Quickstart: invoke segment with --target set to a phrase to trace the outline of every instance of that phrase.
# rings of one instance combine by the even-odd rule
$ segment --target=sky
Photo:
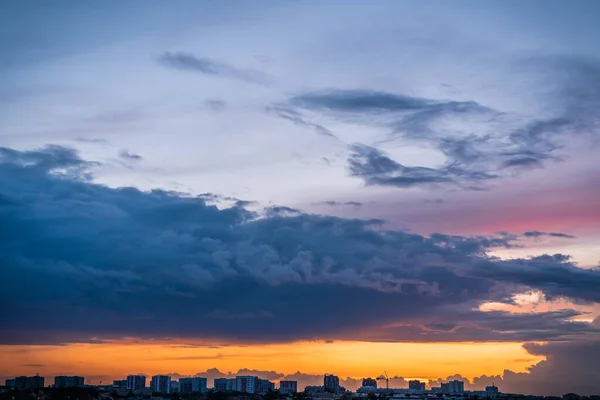
[[[379,0],[168,2],[149,0],[86,2],[0,1],[0,319],[0,378],[39,373],[50,381],[55,374],[84,374],[87,383],[107,382],[134,373],[217,377],[249,372],[272,380],[297,379],[300,386],[321,383],[323,373],[337,373],[348,388],[357,388],[362,377],[393,376],[392,385],[403,387],[414,377],[434,386],[449,378],[464,379],[469,390],[494,383],[504,392],[550,395],[598,393],[600,362],[600,36],[598,1],[413,1]]]

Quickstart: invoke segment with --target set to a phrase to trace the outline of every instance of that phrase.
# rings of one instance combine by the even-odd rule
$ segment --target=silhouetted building
[[[442,384],[442,390],[444,393],[453,394],[460,394],[464,393],[464,381],[454,380],[450,381],[446,384]]]
[[[127,389],[134,391],[136,391],[143,390],[146,386],[146,377],[143,375],[130,375],[128,376],[127,377]]]
[[[280,382],[280,389],[279,389],[281,394],[287,394],[296,393],[297,391],[297,381],[285,380],[281,381]]]
[[[14,388],[15,386],[15,380],[14,378],[10,378],[5,380],[5,387],[8,388]]]
[[[220,378],[215,378],[214,381],[214,390],[216,391],[220,391],[224,392],[229,391],[233,391],[237,390],[237,381],[234,377],[234,379]]]
[[[171,393],[171,377],[167,375],[157,375],[152,377],[150,386],[153,392],[155,392],[163,394],[167,394]]]
[[[170,392],[173,393],[178,393],[179,391],[179,382],[177,381],[171,380],[170,385]]]
[[[259,379],[257,393],[263,395],[275,390],[275,385],[274,383],[269,381],[270,380]]]
[[[113,387],[116,388],[127,388],[127,380],[113,380]]]
[[[492,385],[490,386],[486,386],[485,391],[485,397],[492,399],[494,399],[498,397],[499,391],[498,387],[494,386],[496,385]]]
[[[573,393],[569,393],[562,396],[564,400],[579,400],[580,398],[581,397],[577,394]]]
[[[338,377],[334,375],[330,375],[326,374],[324,377],[324,389],[329,392],[335,393],[339,393],[340,389],[339,381],[339,377]]]
[[[56,376],[54,379],[54,388],[63,388],[84,387],[84,378],[80,376]]]
[[[236,376],[236,390],[240,392],[253,394],[258,392],[259,388],[260,382],[259,378],[255,376]]]
[[[362,387],[372,387],[377,388],[377,380],[372,378],[363,378],[362,383]]]
[[[12,387],[20,390],[35,389],[39,389],[44,387],[44,377],[38,375],[34,376],[29,376],[31,377],[23,376],[15,377],[12,381]]]
[[[194,392],[205,393],[207,392],[207,378],[197,377],[192,377],[188,378],[179,378],[179,393],[190,393]]]
[[[409,388],[410,390],[419,391],[424,391],[425,389],[425,383],[421,382],[418,380],[410,380],[409,383]]]

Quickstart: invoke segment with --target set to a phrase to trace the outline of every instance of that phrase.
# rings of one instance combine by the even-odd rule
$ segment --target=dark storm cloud
[[[140,155],[130,152],[126,150],[124,150],[119,153],[119,157],[125,160],[130,161],[139,161],[143,159],[144,158]]]
[[[381,220],[360,220],[308,214],[290,207],[274,206],[257,213],[245,210],[244,204],[220,209],[207,203],[207,199],[221,199],[218,195],[189,196],[181,193],[158,190],[143,192],[133,188],[111,188],[90,182],[88,170],[96,164],[81,159],[76,152],[56,145],[33,151],[18,151],[0,147],[0,199],[0,303],[11,305],[2,309],[2,319],[10,317],[11,324],[0,329],[1,343],[62,343],[124,337],[161,338],[214,338],[232,342],[265,342],[338,338],[357,339],[365,329],[377,329],[401,321],[410,322],[416,331],[388,332],[380,340],[463,340],[476,336],[482,340],[549,340],[580,335],[598,328],[586,323],[566,324],[574,312],[534,314],[529,321],[521,316],[474,313],[473,309],[485,301],[509,301],[512,295],[531,288],[542,290],[550,296],[565,296],[582,301],[599,302],[600,271],[579,269],[564,256],[547,256],[530,259],[499,260],[487,255],[488,250],[519,245],[511,234],[492,237],[469,237],[433,234],[428,237],[401,231],[383,231]],[[451,329],[440,329],[440,323],[456,325]],[[444,321],[439,315],[453,315],[452,321]],[[554,329],[541,321],[553,320]],[[386,172],[386,161],[379,168]]]
[[[433,168],[410,166],[405,166],[393,160],[375,148],[359,144],[351,145],[352,152],[348,160],[348,168],[350,175],[362,178],[367,185],[389,186],[402,188],[427,184],[455,184],[467,187],[476,183],[496,178],[496,176],[482,172],[466,170],[457,165],[448,165],[442,168]]]
[[[381,340],[381,334],[387,339],[400,337],[402,341],[440,342],[451,341],[459,336],[463,341],[526,341],[533,340],[537,341],[556,340],[575,338],[584,338],[588,335],[595,335],[600,334],[600,329],[586,322],[575,322],[571,319],[582,314],[572,310],[538,313],[523,313],[517,314],[501,311],[473,312],[456,312],[448,308],[445,313],[434,316],[415,317],[411,321],[411,325],[401,326],[393,328],[385,328],[371,336],[370,340]]]
[[[564,238],[573,239],[576,237],[575,236],[563,233],[551,232],[529,231],[522,234],[526,237],[531,237],[535,238],[547,236],[551,237]]]
[[[265,73],[250,69],[241,69],[219,61],[206,57],[200,57],[190,54],[182,52],[165,52],[158,58],[158,62],[167,67],[182,70],[197,72],[203,74],[235,79],[247,82],[262,84],[267,84],[270,79]]]
[[[494,262],[487,260],[473,269],[472,273],[477,276],[487,277],[491,279],[517,283],[540,289],[549,297],[566,297],[579,300],[600,303],[600,293],[598,289],[600,285],[600,269],[588,269],[578,268],[574,263],[570,262],[569,257],[561,254],[546,255],[525,259],[513,259]]]

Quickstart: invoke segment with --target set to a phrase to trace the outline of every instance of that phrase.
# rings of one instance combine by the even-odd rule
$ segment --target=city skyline
[[[275,390],[275,382],[280,385],[277,389],[283,391],[295,392],[299,390],[307,390],[337,393],[350,389],[359,391],[406,389],[417,392],[438,390],[444,393],[465,393],[464,381],[450,377],[446,380],[423,382],[416,380],[406,380],[397,376],[389,377],[385,371],[383,375],[373,378],[363,378],[360,384],[354,380],[341,378],[334,374],[325,374],[321,376],[322,385],[298,385],[298,380],[265,378],[261,378],[257,375],[243,375],[250,373],[265,373],[260,371],[240,370],[237,374],[217,375],[212,372],[206,374],[214,375],[212,387],[207,385],[209,378],[198,374],[194,376],[173,376],[169,374],[160,374],[152,376],[141,374],[129,375],[124,379],[113,380],[112,386],[107,383],[103,387],[112,387],[116,389],[124,388],[130,391],[134,391],[150,389],[152,392],[168,394],[174,390],[178,392],[198,392],[203,393],[209,390],[236,391],[254,393],[263,393]],[[31,377],[23,376],[6,379],[6,388],[31,389],[37,389],[51,386],[44,385],[45,377],[37,375]],[[102,383],[95,385],[89,382],[84,384],[85,378],[81,376],[55,376],[52,388],[62,388],[92,386],[102,387]],[[486,391],[494,390],[498,394],[498,389],[493,383],[485,386]],[[393,381],[406,383],[407,387],[394,386]],[[378,380],[385,380],[385,387],[378,387]],[[151,378],[148,387],[144,384],[147,378]],[[350,382],[350,388],[339,384]]]
[[[235,374],[318,383],[327,372],[337,375],[342,387],[383,375],[437,383],[457,379],[481,388],[494,383],[506,393],[597,395],[600,366],[600,32],[598,0],[545,0],[486,2],[474,0],[325,0],[119,1],[0,1],[0,361],[0,380],[23,376],[83,376],[91,382],[122,380],[132,373],[178,376]]]

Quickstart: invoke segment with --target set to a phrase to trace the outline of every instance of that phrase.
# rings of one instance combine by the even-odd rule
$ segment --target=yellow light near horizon
[[[332,343],[318,342],[300,342],[266,345],[195,347],[188,342],[146,343],[135,343],[126,340],[99,344],[72,344],[64,346],[0,346],[0,358],[10,362],[0,367],[0,375],[11,376],[37,373],[48,377],[57,374],[78,374],[86,376],[95,384],[103,379],[116,379],[132,373],[144,373],[150,375],[162,373],[178,373],[184,375],[192,375],[214,367],[223,372],[235,372],[241,368],[275,371],[285,374],[300,372],[319,375],[326,373],[334,373],[342,377],[376,377],[387,371],[389,375],[422,380],[442,378],[458,373],[469,378],[484,374],[491,375],[501,374],[505,368],[519,373],[543,359],[525,352],[520,343],[407,343],[337,341]]]

